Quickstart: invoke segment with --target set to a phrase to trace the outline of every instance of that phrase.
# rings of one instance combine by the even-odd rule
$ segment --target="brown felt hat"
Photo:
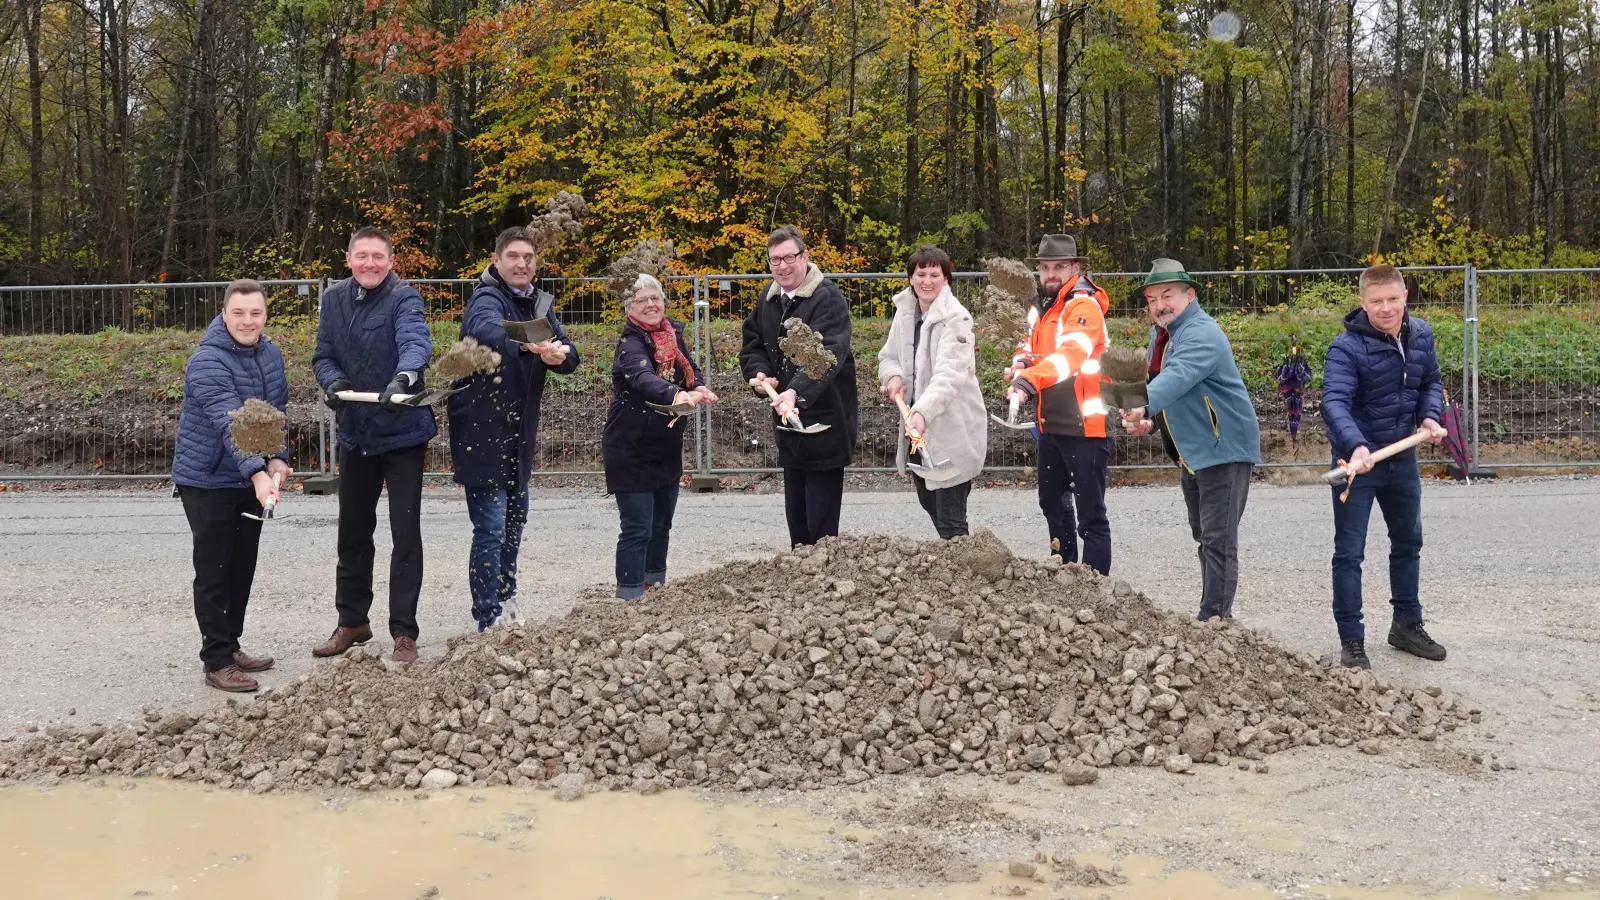
[[[1029,262],[1069,260],[1084,260],[1088,258],[1078,254],[1074,237],[1069,234],[1046,234],[1041,239],[1036,255],[1029,258]]]

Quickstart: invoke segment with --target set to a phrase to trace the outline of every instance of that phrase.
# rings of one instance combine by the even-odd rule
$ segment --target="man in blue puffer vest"
[[[1407,292],[1402,274],[1390,265],[1366,268],[1359,280],[1360,307],[1344,317],[1345,331],[1332,341],[1326,355],[1321,406],[1335,460],[1348,460],[1348,471],[1353,474],[1347,500],[1340,500],[1346,486],[1334,486],[1335,549],[1332,562],[1333,610],[1342,647],[1341,660],[1346,667],[1371,668],[1364,646],[1361,569],[1371,509],[1375,500],[1382,511],[1390,538],[1389,574],[1393,620],[1387,643],[1403,651],[1430,660],[1445,660],[1447,650],[1426,634],[1419,596],[1420,551],[1422,544],[1420,475],[1414,449],[1375,463],[1370,453],[1422,429],[1435,444],[1447,435],[1438,420],[1442,414],[1442,384],[1430,325],[1406,312]]]
[[[400,405],[392,398],[423,389],[422,373],[432,361],[432,343],[420,294],[392,272],[392,241],[384,231],[367,225],[353,233],[346,254],[352,277],[329,287],[322,300],[313,366],[327,403],[338,415],[340,481],[336,597],[338,624],[329,639],[312,651],[318,657],[335,656],[373,637],[368,617],[373,598],[374,536],[378,499],[387,484],[392,544],[389,584],[389,630],[394,640],[393,659],[398,662],[415,661],[418,632],[416,613],[423,577],[423,544],[419,517],[426,446],[438,431],[432,409]],[[343,391],[381,392],[380,404],[342,402],[336,395]]]
[[[473,614],[480,631],[502,622],[513,622],[522,617],[516,593],[517,558],[529,508],[529,486],[546,373],[572,374],[580,358],[553,310],[554,296],[536,287],[537,249],[527,228],[512,227],[497,236],[492,264],[482,273],[462,319],[461,338],[471,337],[501,353],[502,365],[496,373],[472,375],[449,400],[449,428],[455,482],[464,486],[474,534],[468,561]],[[519,343],[508,337],[503,321],[527,321],[545,317],[555,335],[542,343]]]
[[[245,653],[239,643],[255,572],[262,523],[243,514],[260,515],[263,506],[276,501],[279,487],[291,474],[286,450],[265,459],[241,450],[232,439],[229,415],[250,399],[261,399],[279,410],[286,410],[288,391],[282,352],[263,332],[267,317],[266,289],[257,281],[235,280],[225,290],[222,308],[185,366],[183,405],[175,447],[172,476],[193,535],[193,603],[202,638],[200,655],[207,685],[226,692],[251,692],[259,687],[252,674],[272,668],[274,659]]]
[[[1198,619],[1232,618],[1238,573],[1238,531],[1247,500],[1253,467],[1260,462],[1260,433],[1252,402],[1224,331],[1199,305],[1197,290],[1200,286],[1177,260],[1156,259],[1143,285],[1134,291],[1135,302],[1143,302],[1156,325],[1150,349],[1152,378],[1147,387],[1148,406],[1123,412],[1123,427],[1131,434],[1149,434],[1159,423],[1180,468],[1180,483],[1202,568],[1202,594]]]

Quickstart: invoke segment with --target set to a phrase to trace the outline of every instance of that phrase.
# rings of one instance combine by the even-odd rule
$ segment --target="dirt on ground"
[[[551,780],[559,792],[581,795],[586,785],[651,791],[696,785],[743,790],[855,785],[883,775],[1051,773],[1066,787],[1094,782],[1094,768],[1153,766],[1182,777],[1202,765],[1258,764],[1283,749],[1322,745],[1377,755],[1390,742],[1435,741],[1481,715],[1437,688],[1406,686],[1290,651],[1260,633],[1219,620],[1201,622],[1158,609],[1132,586],[1078,565],[1017,559],[992,533],[981,529],[969,538],[928,543],[878,536],[833,538],[777,556],[726,565],[653,591],[644,603],[590,603],[548,623],[453,638],[444,656],[397,671],[360,648],[261,698],[202,713],[148,711],[138,723],[81,728],[58,725],[0,750],[0,778],[160,776],[253,790],[521,785]]]

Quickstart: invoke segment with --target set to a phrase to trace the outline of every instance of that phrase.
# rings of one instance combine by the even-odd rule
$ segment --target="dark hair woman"
[[[654,412],[648,405],[707,405],[719,399],[703,382],[702,374],[690,358],[683,334],[684,324],[666,317],[664,291],[660,281],[648,274],[640,274],[623,299],[627,319],[615,351],[612,370],[613,394],[602,439],[607,492],[615,496],[622,524],[616,550],[616,595],[623,600],[638,599],[649,586],[665,582],[669,538],[683,470],[682,457],[685,426],[679,419]]]
[[[291,473],[286,450],[264,457],[239,449],[230,433],[230,413],[241,408],[247,399],[260,399],[282,411],[286,409],[288,391],[282,352],[263,332],[267,316],[265,289],[257,282],[241,279],[227,286],[222,312],[214,319],[185,368],[183,403],[175,449],[172,476],[193,534],[194,606],[202,637],[201,656],[207,685],[228,692],[253,692],[259,685],[249,674],[272,668],[273,659],[245,654],[239,643],[256,567],[261,522],[243,514],[260,515],[264,506],[277,502],[279,488]]]

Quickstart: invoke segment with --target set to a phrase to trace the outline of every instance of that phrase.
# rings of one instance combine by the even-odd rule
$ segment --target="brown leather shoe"
[[[415,640],[408,637],[397,637],[394,641],[394,648],[390,658],[396,663],[411,663],[417,659],[417,653]]]
[[[313,655],[319,657],[330,657],[342,654],[353,646],[370,641],[374,637],[369,624],[352,628],[336,627],[328,640],[313,649]]]
[[[271,657],[256,657],[241,650],[233,653],[233,661],[238,668],[245,672],[259,672],[269,670],[274,666],[275,660]]]
[[[258,682],[250,677],[235,664],[218,670],[205,672],[205,682],[208,686],[222,691],[240,693],[257,691],[259,687]]]

